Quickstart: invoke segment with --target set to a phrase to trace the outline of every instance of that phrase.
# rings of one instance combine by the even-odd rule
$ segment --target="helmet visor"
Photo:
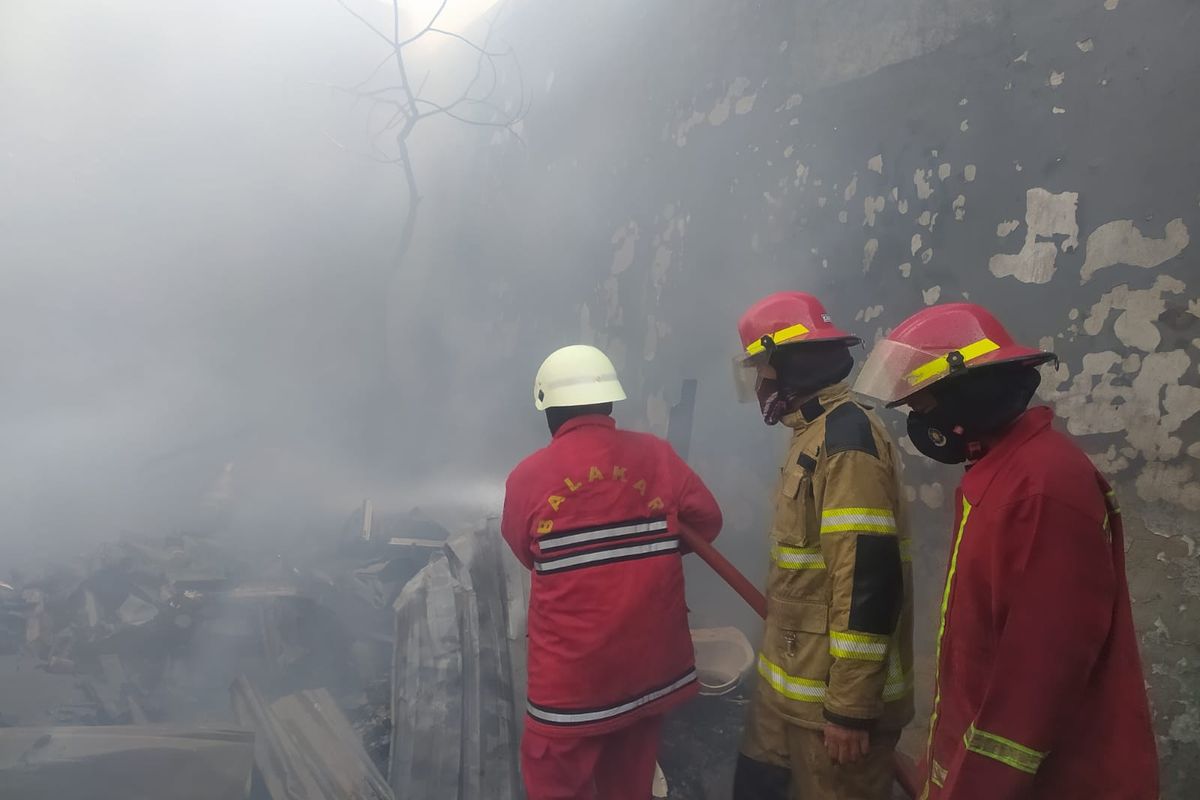
[[[738,402],[743,404],[757,402],[758,398],[757,392],[759,384],[762,379],[758,367],[758,363],[765,363],[765,360],[748,358],[743,354],[735,357],[732,361],[733,382],[737,393]]]
[[[951,373],[951,365],[946,352],[933,352],[885,339],[875,345],[863,366],[854,386],[854,392],[889,405],[897,404],[917,392],[935,383]]]

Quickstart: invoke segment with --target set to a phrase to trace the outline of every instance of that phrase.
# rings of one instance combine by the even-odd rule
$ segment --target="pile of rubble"
[[[414,515],[380,521],[367,503],[347,524],[339,541],[303,552],[245,552],[205,537],[127,538],[33,578],[17,574],[0,588],[0,797],[65,800],[388,800],[429,797],[450,800],[519,800],[522,795],[517,765],[525,683],[525,623],[530,575],[505,548],[494,520],[452,538],[444,530]],[[666,732],[663,762],[673,799],[700,800],[730,779],[744,697],[703,697],[673,719]],[[48,708],[9,702],[19,694],[47,698]]]
[[[446,541],[447,531],[415,514],[377,521],[367,506],[350,520],[341,540],[289,554],[239,550],[205,536],[129,537],[104,545],[86,557],[59,563],[35,577],[15,572],[0,587],[0,797],[141,798],[165,800],[245,798],[251,769],[258,761],[250,797],[262,800],[392,797],[384,778],[391,747],[391,679],[395,598]],[[186,785],[177,776],[207,765],[225,777]],[[9,700],[40,692],[48,695],[45,708]]]

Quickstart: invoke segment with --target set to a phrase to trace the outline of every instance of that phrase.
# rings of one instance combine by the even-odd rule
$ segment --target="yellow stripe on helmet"
[[[781,343],[804,336],[810,332],[808,328],[802,324],[796,324],[775,332],[769,335],[770,339],[777,343]],[[753,356],[765,351],[761,337],[747,345],[746,350],[747,354]]]
[[[928,361],[909,373],[907,379],[910,386],[917,386],[943,374],[949,373],[950,366],[947,354]],[[981,356],[999,349],[1000,345],[989,339],[985,338],[957,350],[965,364]]]

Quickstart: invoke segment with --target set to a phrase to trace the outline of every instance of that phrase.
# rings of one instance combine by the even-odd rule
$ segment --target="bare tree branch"
[[[395,41],[377,28],[368,20],[356,11],[344,0],[335,0],[341,7],[358,20],[366,27],[374,33],[391,47],[395,48]]]
[[[442,0],[429,20],[412,35],[401,38],[402,14],[399,0],[392,0],[390,35],[349,5],[350,0],[334,0],[387,46],[387,55],[364,79],[349,87],[329,87],[353,98],[353,108],[362,101],[368,104],[365,142],[368,152],[357,154],[374,162],[399,167],[408,197],[393,270],[399,268],[412,241],[421,198],[409,138],[418,125],[426,120],[441,117],[466,125],[504,131],[523,147],[525,142],[516,130],[529,108],[523,72],[512,48],[501,50],[491,48],[496,26],[504,8],[489,15],[481,43],[462,34],[437,26],[451,0]],[[474,52],[476,57],[474,74],[453,100],[434,101],[424,95],[433,71],[427,69],[415,92],[410,77],[406,48],[427,36],[435,36],[450,39]],[[515,111],[510,100],[502,105],[494,99],[508,79],[508,63],[514,75]],[[380,75],[390,62],[396,72],[388,79]],[[347,150],[344,144],[329,137],[340,149]],[[503,80],[500,60],[507,62]]]
[[[439,34],[459,41],[483,55],[491,57],[503,57],[507,53],[491,52],[486,50],[460,34],[437,28],[429,28],[427,33]]]
[[[448,4],[449,0],[442,0],[441,4],[430,20],[422,30],[405,40],[400,41],[397,32],[396,43],[398,47],[402,47],[412,43],[418,40],[427,33],[431,31]],[[398,0],[393,0],[393,5],[394,9],[398,9]]]
[[[356,90],[363,88],[371,82],[379,72],[392,58],[392,53],[389,52],[369,74],[361,81],[352,88]]]

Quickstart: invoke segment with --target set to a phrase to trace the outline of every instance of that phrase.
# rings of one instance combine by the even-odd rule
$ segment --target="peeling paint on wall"
[[[799,186],[803,183],[807,183],[809,172],[808,167],[804,164],[798,162],[796,168],[796,176],[794,182],[794,186]]]
[[[882,174],[883,168],[883,158],[881,153],[868,160],[868,169],[879,174]]]
[[[1149,503],[1164,501],[1181,505],[1191,511],[1200,511],[1200,482],[1192,481],[1193,471],[1189,465],[1172,465],[1159,462],[1152,462],[1147,464],[1136,480],[1135,485],[1140,498]]]
[[[952,205],[955,215],[956,221],[962,221],[965,217],[965,209],[966,199],[964,195],[959,194],[954,201]]]
[[[974,182],[977,174],[977,167],[973,164],[967,164],[964,168],[964,180],[967,182]]]
[[[922,247],[922,238],[920,234],[913,234],[911,241],[911,254],[916,255]]]
[[[1020,226],[1020,220],[1008,220],[997,225],[996,231],[996,235],[1001,238],[1009,236],[1012,233]]]
[[[949,163],[941,163],[938,168],[938,176],[940,180],[944,181],[948,179],[952,172],[952,165]]]
[[[1053,193],[1041,188],[1031,188],[1026,193],[1027,208],[1024,222],[1027,227],[1025,243],[1018,254],[997,254],[989,260],[989,269],[997,277],[1012,276],[1025,283],[1045,284],[1053,277],[1058,249],[1053,240],[1057,236],[1065,236],[1061,246],[1063,252],[1069,252],[1078,246],[1078,230],[1076,212],[1079,195],[1074,192]]]
[[[1180,379],[1191,367],[1191,357],[1183,350],[1148,354],[1142,361],[1141,367],[1129,385],[1115,383],[1123,373],[1123,357],[1112,351],[1088,354],[1083,357],[1081,370],[1066,389],[1049,389],[1042,395],[1055,403],[1056,413],[1067,420],[1068,431],[1076,435],[1123,433],[1127,445],[1148,464],[1174,459],[1182,453],[1183,440],[1175,435],[1183,424],[1200,412],[1200,388],[1179,384]],[[1115,450],[1104,457],[1112,475],[1129,466],[1125,459],[1117,459]],[[1059,387],[1069,379],[1064,365],[1053,373]]]
[[[1094,44],[1093,39],[1087,38],[1076,42],[1076,46],[1081,52],[1086,53],[1091,52],[1094,48]]]
[[[877,239],[873,238],[867,241],[864,247],[863,268],[864,273],[869,270],[878,251],[879,243]]]
[[[847,203],[855,196],[857,189],[858,181],[858,177],[856,174],[847,186],[844,193],[844,198]]]
[[[1123,344],[1147,352],[1153,352],[1161,342],[1161,335],[1155,324],[1166,308],[1165,294],[1182,294],[1187,286],[1181,281],[1168,275],[1160,275],[1151,288],[1143,290],[1132,290],[1124,284],[1103,295],[1098,303],[1094,304],[1084,322],[1084,331],[1091,336],[1099,335],[1113,310],[1121,311],[1114,324],[1114,333]]]
[[[923,298],[926,306],[930,306],[938,302],[941,294],[941,288],[938,284],[928,289],[923,290]]]
[[[611,271],[612,275],[618,275],[626,271],[633,264],[639,232],[637,222],[632,221],[614,231],[612,242],[617,248],[613,257]]]
[[[673,139],[677,147],[683,147],[687,144],[688,138],[688,134],[696,127],[704,122],[707,116],[704,113],[697,111],[693,111],[687,118],[682,120],[677,124]]]
[[[1164,238],[1160,239],[1147,238],[1136,228],[1132,220],[1117,220],[1101,226],[1088,237],[1086,247],[1086,259],[1081,271],[1081,284],[1086,283],[1098,271],[1121,263],[1146,269],[1156,267],[1182,253],[1190,241],[1189,232],[1181,217],[1167,223]]]
[[[930,180],[932,174],[931,170],[918,169],[914,174],[913,180],[917,190],[918,198],[922,200],[928,199],[933,194],[933,190]]]
[[[876,223],[876,218],[877,214],[883,211],[886,205],[885,197],[881,196],[873,197],[869,196],[864,199],[864,212],[866,225],[870,227],[874,227]]]
[[[1047,85],[1053,88],[1056,88],[1062,85],[1065,79],[1065,72],[1052,71],[1047,80]]]
[[[922,502],[931,509],[939,509],[943,507],[945,499],[945,491],[943,485],[939,482],[934,482],[930,484],[922,484],[919,489],[919,495]]]

